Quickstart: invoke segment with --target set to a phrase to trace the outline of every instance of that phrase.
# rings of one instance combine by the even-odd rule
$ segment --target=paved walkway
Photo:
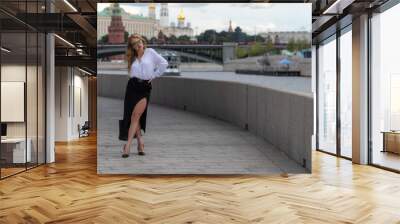
[[[149,105],[148,113],[147,128],[144,138],[146,156],[137,156],[136,140],[132,146],[130,157],[123,159],[121,155],[123,141],[118,141],[118,120],[122,117],[123,104],[122,100],[98,97],[98,173],[103,174],[277,174],[285,172],[290,173],[305,173],[304,169],[268,143],[244,130],[223,121],[192,113],[152,104]]]

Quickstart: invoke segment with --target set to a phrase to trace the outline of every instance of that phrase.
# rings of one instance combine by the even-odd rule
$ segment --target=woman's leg
[[[140,123],[139,121],[136,133],[136,136],[138,145],[141,145],[139,144],[143,143],[143,139],[141,133],[141,128]]]
[[[125,153],[128,153],[128,149],[130,148],[133,138],[138,126],[139,126],[139,121],[140,117],[146,108],[147,100],[146,98],[143,98],[136,104],[131,116],[131,122],[130,127],[128,133],[128,139],[125,150]]]

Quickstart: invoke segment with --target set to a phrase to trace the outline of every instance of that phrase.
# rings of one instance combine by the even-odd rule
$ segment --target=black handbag
[[[119,140],[127,141],[128,139],[128,134],[129,128],[127,126],[126,122],[123,121],[125,120],[119,120]]]

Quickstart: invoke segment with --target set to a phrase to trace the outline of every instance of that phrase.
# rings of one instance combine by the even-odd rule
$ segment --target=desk
[[[393,153],[400,154],[400,131],[386,131],[381,133],[383,133],[383,151],[381,152],[391,152]]]
[[[1,139],[2,155],[3,158],[6,158],[7,162],[14,163],[20,163],[31,162],[31,143],[32,143],[30,138],[27,138],[27,143],[26,152],[25,149],[25,138],[7,138],[5,139]],[[9,154],[9,151],[12,155],[12,158],[11,155],[7,156],[3,154]],[[27,161],[25,160],[27,157]]]

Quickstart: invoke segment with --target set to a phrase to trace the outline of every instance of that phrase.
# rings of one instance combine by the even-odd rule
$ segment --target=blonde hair
[[[147,44],[145,40],[141,35],[137,34],[132,34],[130,37],[129,35],[127,49],[126,54],[126,58],[128,65],[128,69],[130,70],[132,64],[138,55],[137,51],[134,48],[131,42],[132,42],[132,39],[139,39],[143,42],[144,48],[145,50],[147,46]]]

